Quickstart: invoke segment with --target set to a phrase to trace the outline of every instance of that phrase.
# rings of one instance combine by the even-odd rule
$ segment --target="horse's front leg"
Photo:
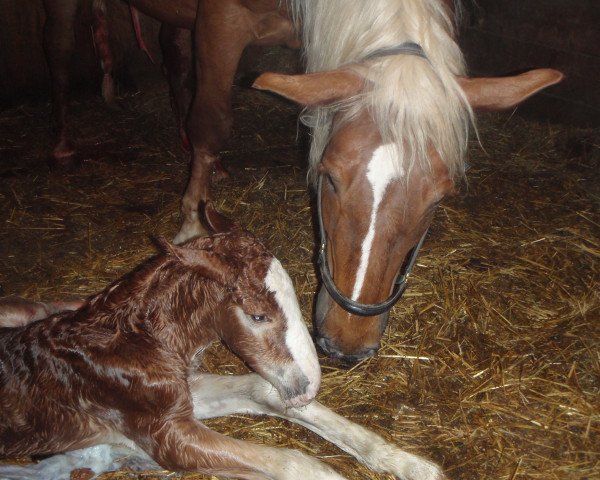
[[[180,243],[192,237],[206,233],[201,225],[198,216],[198,202],[208,200],[212,170],[217,160],[217,155],[223,144],[230,134],[232,121],[231,92],[234,76],[243,50],[252,41],[252,17],[249,11],[236,1],[226,0],[204,0],[199,3],[194,35],[196,84],[195,96],[189,112],[187,130],[192,146],[192,163],[189,181],[182,202],[182,226],[174,241]]]
[[[256,415],[263,414],[280,417],[304,426],[353,456],[374,471],[394,474],[398,479],[409,480],[443,480],[445,476],[437,465],[416,455],[407,452],[387,442],[379,435],[335,413],[315,400],[305,407],[293,408],[286,406],[273,386],[256,374],[239,376],[200,375],[191,377],[189,382],[194,404],[194,415],[201,418],[242,413]]]
[[[74,47],[74,24],[78,0],[43,0],[46,13],[46,19],[44,31],[44,49],[50,72],[52,95],[52,126],[56,135],[56,142],[51,154],[50,162],[54,165],[65,165],[70,164],[75,153],[69,142],[66,122],[67,102],[67,97],[69,85],[69,65]]]
[[[163,467],[177,471],[197,471],[205,474],[252,480],[301,480],[305,479],[344,480],[341,476],[324,464],[297,451],[273,448],[233,439],[211,430],[193,418],[171,418],[156,431],[150,434],[151,447],[147,451]]]

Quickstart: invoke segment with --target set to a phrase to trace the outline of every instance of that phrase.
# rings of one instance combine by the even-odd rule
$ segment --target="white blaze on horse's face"
[[[303,319],[292,282],[288,274],[277,259],[273,258],[265,280],[266,285],[269,291],[273,292],[277,303],[286,318],[285,343],[296,365],[309,382],[304,396],[311,399],[315,397],[320,385],[321,373],[315,347]]]
[[[356,278],[351,298],[355,301],[358,301],[364,282],[369,262],[369,258],[374,240],[378,209],[387,188],[393,180],[403,177],[404,171],[398,167],[397,152],[395,145],[391,144],[384,144],[375,149],[367,168],[366,176],[371,186],[373,197],[369,226],[368,230],[362,242],[360,262],[357,271]]]

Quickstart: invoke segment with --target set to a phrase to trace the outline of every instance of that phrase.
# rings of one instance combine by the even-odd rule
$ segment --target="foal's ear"
[[[157,241],[162,251],[167,255],[175,257],[184,265],[195,270],[200,271],[202,275],[208,278],[224,285],[231,284],[235,278],[233,270],[231,266],[217,254],[211,251],[195,248],[189,248],[172,244],[163,238],[158,238]]]
[[[264,73],[255,80],[252,86],[257,89],[269,91],[275,93],[304,106],[314,106],[330,104],[359,94],[363,89],[365,80],[353,70],[343,69],[317,73],[298,75],[290,75],[270,73]]]
[[[565,77],[561,72],[551,69],[535,69],[517,76],[503,77],[477,78],[458,77],[458,81],[474,110],[499,110],[512,108],[536,93],[545,88],[561,81]]]
[[[201,207],[205,224],[214,233],[224,233],[234,231],[241,228],[232,220],[221,213],[216,209],[211,201],[206,201]]]

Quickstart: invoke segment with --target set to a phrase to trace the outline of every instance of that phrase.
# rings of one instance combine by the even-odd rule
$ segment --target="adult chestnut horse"
[[[287,0],[199,0],[178,0],[168,3],[155,0],[131,0],[135,8],[180,28],[194,28],[196,83],[187,126],[194,151],[190,180],[182,202],[183,225],[176,238],[179,242],[203,232],[198,220],[197,205],[209,197],[210,171],[231,124],[230,87],[240,54],[247,44],[295,43],[292,18],[299,26],[309,74],[294,76],[266,74],[258,78],[254,87],[275,92],[307,107],[307,118],[312,128],[311,177],[317,179],[322,241],[321,267],[324,284],[319,293],[316,314],[319,345],[330,355],[353,361],[376,353],[391,307],[406,285],[406,277],[414,260],[415,245],[419,244],[431,222],[435,205],[454,190],[456,181],[463,175],[465,154],[473,110],[509,108],[562,78],[561,72],[545,69],[505,78],[466,78],[463,58],[454,36],[450,1],[434,0]],[[79,0],[45,0],[57,12]],[[173,51],[183,59],[186,49],[171,41]],[[179,85],[187,72],[180,68]],[[174,28],[171,39],[181,39]]]

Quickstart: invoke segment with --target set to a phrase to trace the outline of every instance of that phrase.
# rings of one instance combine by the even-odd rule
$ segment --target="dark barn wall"
[[[21,103],[31,99],[48,99],[50,92],[49,71],[45,60],[42,41],[45,16],[42,0],[0,0],[0,108]],[[158,42],[159,22],[140,14],[143,37],[156,63],[152,64],[145,54],[139,49],[132,25],[130,11],[127,5],[119,0],[106,1],[110,44],[115,59],[114,74],[120,87],[128,89],[137,88],[157,80],[163,81],[161,70],[162,59]],[[92,19],[91,10],[91,0],[82,1],[77,17],[75,34],[76,44],[71,64],[71,85],[74,90],[83,90],[99,94],[102,73],[99,60],[95,52],[91,32]],[[242,58],[240,69],[245,72],[272,70],[292,73],[300,71],[298,55],[292,50],[276,47],[271,48],[249,47]]]
[[[562,123],[596,126],[600,125],[600,0],[463,0],[465,10],[461,35],[461,41],[471,73],[477,75],[507,74],[538,67],[553,67],[567,74],[562,83],[533,98],[520,108],[520,112],[545,118]]]
[[[45,16],[42,0],[0,0],[0,106],[13,105],[30,98],[47,98],[49,94],[49,72],[44,56],[42,39]],[[140,14],[145,41],[157,62],[154,66],[138,47],[133,30],[129,8],[120,1],[107,2],[111,50],[115,58],[115,73],[122,86],[131,87],[144,81],[147,77],[160,75],[160,54],[158,46],[158,23]],[[91,9],[91,1],[81,2],[77,17],[75,36],[75,49],[71,64],[71,84],[76,89],[84,89],[98,93],[100,89],[101,74],[100,63],[95,53],[91,31],[92,20]]]
[[[536,67],[552,67],[562,70],[568,77],[562,83],[533,98],[519,108],[519,112],[558,122],[579,125],[600,125],[600,4],[600,0],[461,0],[464,6],[461,39],[471,73],[475,75],[496,75],[513,73]],[[47,98],[49,90],[48,69],[43,55],[42,40],[44,16],[42,0],[0,0],[0,107],[17,103],[32,97]],[[138,48],[133,31],[129,10],[122,1],[107,1],[111,44],[116,60],[115,71],[123,86],[136,87],[149,76],[160,77],[160,56],[157,41],[159,23],[141,15],[144,38],[158,62],[153,66]],[[95,54],[91,34],[90,0],[84,2],[78,14],[75,51],[72,64],[72,83],[74,87],[83,87],[98,94],[101,77],[99,62]],[[297,70],[294,54],[284,49],[268,49],[266,57],[254,52],[245,58],[245,70]]]

